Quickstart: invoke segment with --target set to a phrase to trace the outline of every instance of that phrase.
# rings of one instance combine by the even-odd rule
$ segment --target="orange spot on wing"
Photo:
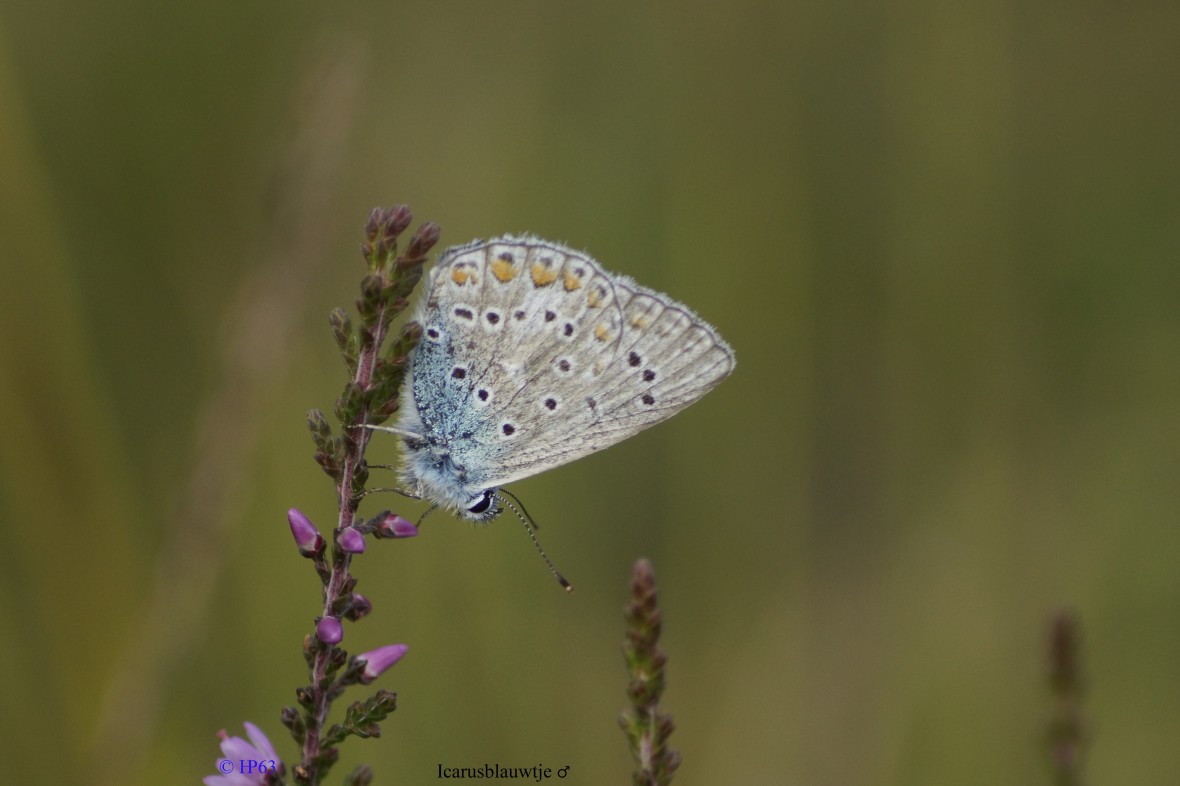
[[[531,267],[531,275],[535,286],[539,287],[546,286],[553,283],[557,278],[557,272],[549,267],[540,263],[534,263]]]
[[[465,269],[457,266],[452,269],[451,277],[454,282],[459,285],[464,285],[471,278],[471,274]]]
[[[581,280],[571,272],[567,271],[564,276],[564,288],[568,291],[574,291],[582,286]]]
[[[516,277],[517,272],[510,260],[500,259],[496,259],[491,264],[492,273],[501,283],[506,283]]]
[[[610,334],[608,328],[602,324],[596,326],[594,333],[597,339],[604,342],[610,340]]]

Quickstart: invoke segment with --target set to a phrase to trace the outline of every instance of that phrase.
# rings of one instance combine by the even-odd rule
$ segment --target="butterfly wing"
[[[607,271],[586,255],[538,239],[505,237],[452,250],[435,267],[421,319],[426,333],[414,357],[411,385],[423,436],[436,441],[453,465],[456,482],[464,484],[460,495],[521,479],[603,449],[669,417],[700,398],[734,369],[734,353],[715,331],[683,305]]]

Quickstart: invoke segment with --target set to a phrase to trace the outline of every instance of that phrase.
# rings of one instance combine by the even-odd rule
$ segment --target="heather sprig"
[[[315,459],[335,483],[339,508],[330,565],[313,556],[324,587],[324,605],[313,635],[306,636],[304,650],[312,682],[299,692],[301,715],[298,724],[287,724],[302,749],[302,761],[291,769],[297,784],[319,784],[338,755],[335,746],[347,736],[380,736],[379,723],[396,707],[396,695],[382,690],[368,700],[351,705],[344,723],[325,729],[330,704],[350,685],[372,681],[366,668],[373,655],[349,658],[338,645],[343,639],[343,620],[358,621],[373,608],[369,600],[354,592],[357,581],[350,573],[351,559],[365,551],[365,535],[385,536],[391,518],[402,522],[400,538],[417,532],[388,510],[366,521],[358,521],[357,512],[369,474],[364,455],[372,432],[365,426],[383,423],[396,411],[409,356],[422,332],[415,323],[407,323],[395,336],[390,334],[393,320],[407,308],[410,293],[421,277],[428,252],[439,240],[439,227],[431,222],[422,225],[399,255],[399,238],[412,223],[411,209],[403,205],[387,209],[373,209],[367,222],[361,251],[368,270],[356,302],[357,324],[340,308],[330,314],[330,327],[350,376],[334,408],[342,430],[335,436],[322,411],[312,411],[307,418],[316,448]],[[397,650],[397,656],[383,663],[382,671],[406,653],[405,645],[390,645],[386,652]]]
[[[357,516],[370,471],[364,456],[372,432],[366,426],[381,424],[396,412],[409,357],[422,332],[417,325],[409,322],[394,334],[391,323],[407,308],[410,293],[421,277],[427,254],[440,238],[437,224],[424,223],[399,254],[399,239],[413,221],[409,208],[405,205],[371,211],[361,249],[367,268],[356,304],[356,322],[342,309],[333,310],[329,322],[349,377],[334,409],[340,431],[335,431],[322,411],[312,410],[306,419],[315,445],[314,459],[334,481],[339,510],[329,549],[328,542],[306,515],[294,508],[288,511],[288,523],[299,554],[311,561],[321,583],[323,605],[302,645],[310,683],[295,690],[297,704],[282,709],[280,719],[300,748],[299,762],[288,768],[292,783],[301,786],[320,784],[339,756],[337,745],[350,736],[379,737],[381,723],[396,707],[396,693],[382,689],[366,699],[351,703],[341,722],[327,726],[330,707],[350,686],[370,684],[408,652],[405,644],[390,644],[352,657],[339,645],[345,638],[344,623],[358,621],[373,610],[369,599],[355,591],[357,580],[350,572],[352,559],[366,551],[367,539],[404,539],[418,534],[415,525],[387,510],[365,520]],[[222,734],[222,751],[272,759],[270,768],[248,772],[228,768],[219,760],[219,775],[204,779],[215,786],[279,786],[287,783],[288,769],[278,760],[261,730],[247,723],[250,743]],[[372,781],[372,770],[362,765],[345,778],[345,784],[364,786]]]
[[[633,776],[634,786],[666,786],[671,783],[674,774],[680,763],[680,754],[666,746],[674,727],[671,716],[659,711],[659,704],[665,685],[666,655],[658,646],[662,617],[659,607],[654,573],[650,560],[640,559],[634,565],[631,584],[631,599],[625,610],[627,629],[623,652],[631,679],[627,691],[632,706],[621,715],[619,722],[627,737],[636,767]]]

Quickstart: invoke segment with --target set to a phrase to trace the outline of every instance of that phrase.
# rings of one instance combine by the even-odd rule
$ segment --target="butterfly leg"
[[[399,488],[393,487],[383,487],[381,488],[369,488],[363,489],[360,493],[361,497],[367,496],[374,493],[395,493],[412,500],[422,500],[421,496]]]
[[[357,424],[356,428],[365,428],[376,431],[381,431],[394,434],[406,438],[418,440],[422,440],[422,436],[413,432],[408,431],[394,427],[371,424]]]

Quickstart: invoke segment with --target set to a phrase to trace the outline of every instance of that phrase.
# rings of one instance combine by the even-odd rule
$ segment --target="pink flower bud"
[[[378,676],[403,657],[408,650],[408,646],[403,644],[385,646],[357,656],[358,663],[363,663],[364,667],[360,677],[361,683],[368,684],[375,680]]]
[[[389,538],[405,538],[417,536],[419,532],[417,528],[414,524],[398,515],[389,512],[382,520],[378,526],[377,533],[380,537]]]
[[[342,551],[352,554],[364,553],[366,546],[363,534],[352,527],[348,527],[339,533],[337,540]]]
[[[288,512],[288,519],[292,534],[301,555],[311,557],[323,552],[325,545],[325,540],[312,523],[304,514],[295,508],[291,508]]]
[[[339,643],[343,638],[343,629],[341,621],[337,617],[327,616],[320,619],[316,625],[316,635],[319,640],[327,644],[332,645]]]

